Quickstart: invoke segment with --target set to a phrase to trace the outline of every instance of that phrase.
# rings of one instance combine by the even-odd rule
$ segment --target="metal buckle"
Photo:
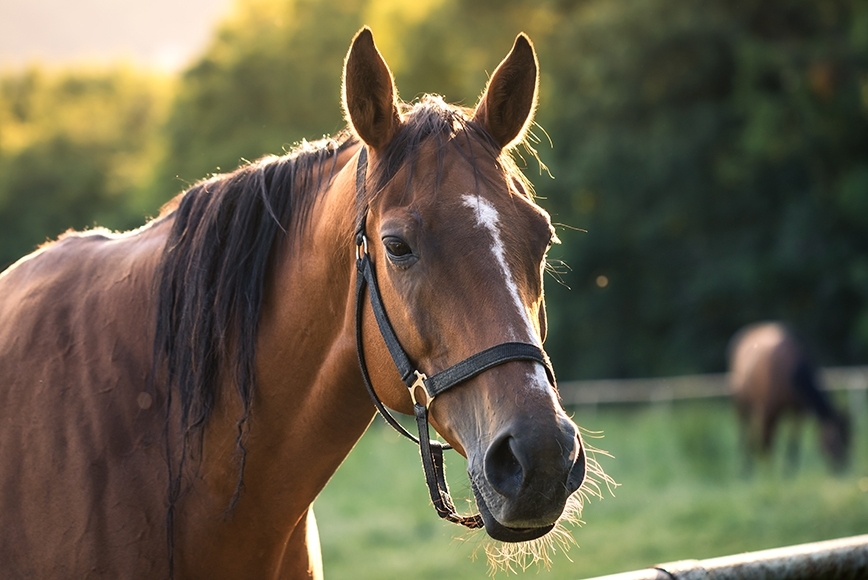
[[[424,374],[415,369],[414,374],[417,376],[413,383],[409,388],[412,401],[414,405],[420,404],[416,396],[416,392],[417,388],[421,388],[425,395],[425,401],[421,404],[427,409],[428,409],[434,397],[428,391],[425,382],[428,377]]]
[[[362,235],[360,240],[357,244],[356,253],[359,260],[363,259],[364,256],[368,254],[368,244],[366,236]]]

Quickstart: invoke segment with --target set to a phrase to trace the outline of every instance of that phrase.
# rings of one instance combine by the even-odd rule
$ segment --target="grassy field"
[[[800,469],[793,474],[784,469],[781,451],[771,463],[757,466],[751,478],[743,476],[733,413],[727,401],[706,402],[577,411],[575,420],[586,429],[605,432],[604,438],[588,441],[615,456],[598,460],[620,486],[612,494],[588,503],[583,514],[584,526],[572,529],[577,545],[553,558],[550,568],[534,566],[516,574],[497,573],[499,577],[575,580],[651,566],[657,563],[690,558],[701,559],[741,552],[868,533],[868,421],[862,417],[854,419],[854,453],[851,468],[841,476],[830,476],[819,453],[814,425],[804,430]],[[480,533],[470,534],[438,519],[428,500],[416,449],[377,420],[316,502],[327,579],[449,579],[484,578],[489,574]],[[462,459],[453,453],[447,468],[454,496],[468,497],[467,480]]]

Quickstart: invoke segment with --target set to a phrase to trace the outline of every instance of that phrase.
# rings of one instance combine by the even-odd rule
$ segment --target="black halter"
[[[399,341],[386,313],[379,290],[374,267],[369,254],[366,233],[367,208],[365,198],[367,159],[366,147],[362,147],[358,159],[356,185],[357,195],[363,207],[356,231],[357,284],[356,303],[356,338],[359,363],[365,385],[378,411],[393,428],[419,445],[424,473],[430,496],[438,515],[446,520],[472,528],[484,527],[481,515],[462,516],[457,513],[445,480],[442,451],[451,447],[438,441],[429,439],[428,408],[435,397],[447,390],[470,379],[491,368],[510,361],[534,361],[543,365],[550,381],[554,384],[555,379],[548,357],[542,349],[529,343],[507,342],[489,348],[429,377],[414,366]],[[419,434],[418,438],[407,431],[386,408],[373,389],[364,356],[362,334],[362,311],[366,286],[368,291],[373,312],[381,334],[405,386],[409,389]]]

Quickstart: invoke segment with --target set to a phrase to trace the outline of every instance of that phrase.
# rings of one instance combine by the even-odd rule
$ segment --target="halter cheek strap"
[[[483,527],[482,517],[478,514],[471,516],[458,515],[450,495],[444,474],[443,451],[452,447],[429,438],[428,410],[434,398],[449,389],[473,378],[491,368],[512,361],[530,361],[542,364],[551,383],[555,385],[555,378],[548,358],[544,351],[535,345],[521,342],[508,342],[496,345],[473,355],[454,365],[429,377],[414,366],[402,346],[390,322],[381,297],[374,267],[368,251],[365,210],[361,212],[356,234],[357,289],[356,296],[356,338],[359,363],[364,383],[378,411],[393,428],[419,445],[423,468],[430,496],[439,517],[472,528]],[[408,432],[387,409],[374,390],[365,360],[362,331],[362,315],[366,288],[378,328],[404,384],[408,389],[413,405],[419,437]],[[356,185],[359,198],[364,204],[367,161],[366,147],[359,152]]]

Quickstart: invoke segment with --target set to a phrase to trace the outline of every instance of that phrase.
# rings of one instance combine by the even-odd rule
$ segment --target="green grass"
[[[606,470],[620,485],[614,495],[590,502],[583,513],[584,526],[572,530],[578,546],[555,556],[550,569],[533,567],[527,571],[498,577],[574,580],[647,567],[658,563],[689,558],[701,559],[868,532],[868,477],[868,442],[863,444],[866,420],[855,421],[853,462],[849,470],[841,476],[829,475],[818,449],[815,428],[811,423],[804,432],[800,468],[794,475],[784,470],[782,448],[771,463],[757,466],[751,478],[743,476],[732,409],[725,400],[615,409],[579,410],[574,419],[586,429],[605,432],[605,438],[588,441],[615,456],[598,458]],[[480,536],[439,520],[428,500],[416,447],[391,432],[378,418],[316,502],[327,579],[444,579],[485,578],[489,573]],[[447,471],[455,497],[468,497],[467,480],[462,459],[452,452]]]

